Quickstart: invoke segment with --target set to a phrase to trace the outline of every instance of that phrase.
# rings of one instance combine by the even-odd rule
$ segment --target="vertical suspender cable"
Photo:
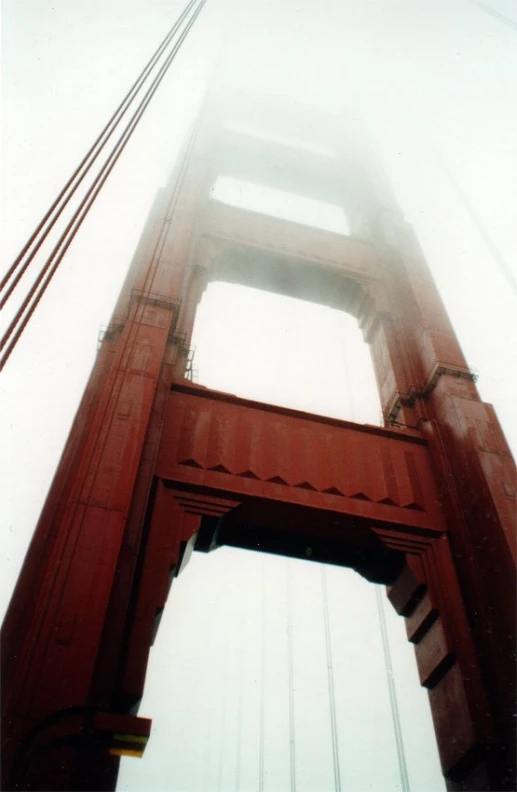
[[[226,709],[227,699],[228,677],[228,640],[227,636],[223,636],[224,640],[224,656],[223,679],[223,683],[221,687],[221,707],[222,711],[221,720],[221,727],[219,733],[218,767],[217,786],[217,792],[222,792],[223,788],[222,784],[223,778],[224,758],[224,754],[226,730]]]
[[[258,786],[259,792],[264,792],[264,761],[265,739],[265,684],[266,664],[265,641],[266,630],[265,621],[265,564],[264,557],[261,555],[261,570],[260,593],[261,614],[260,629],[260,687],[259,718],[259,782]]]
[[[241,612],[239,620],[235,628],[238,638],[237,649],[235,653],[235,671],[234,675],[237,680],[236,721],[235,750],[235,779],[234,792],[241,792],[242,746],[243,712],[243,688],[244,686],[243,677],[245,662],[245,654],[244,652],[246,644],[244,633],[245,624],[249,621],[248,615]]]
[[[332,744],[334,777],[334,786],[335,792],[341,792],[341,782],[339,756],[339,750],[334,683],[331,641],[326,572],[325,564],[320,565],[325,636],[326,656],[328,679],[329,702],[330,712]]]
[[[380,586],[376,586],[376,596],[385,666],[391,707],[392,718],[401,782],[402,792],[410,792],[410,787],[405,754],[396,692],[394,680],[393,670],[386,625],[385,616]]]
[[[296,792],[296,766],[295,743],[295,722],[294,699],[294,662],[293,639],[292,598],[291,569],[289,559],[287,559],[286,566],[286,604],[287,636],[288,674],[289,711],[290,769],[290,792]]]
[[[242,740],[242,675],[240,678],[238,699],[237,714],[237,728],[236,751],[236,762],[235,785],[235,792],[241,792],[241,762]],[[242,667],[241,669],[241,675],[242,673]]]
[[[235,672],[238,679],[237,698],[236,727],[236,738],[235,743],[236,747],[235,762],[235,781],[234,792],[241,792],[242,749],[243,713],[244,670],[246,657],[245,652],[248,643],[245,639],[245,625],[250,621],[248,613],[241,612],[240,618],[237,626],[238,644],[235,656]]]
[[[214,728],[214,716],[215,708],[207,706],[209,701],[205,700],[206,709],[204,714],[203,731],[203,736],[200,741],[202,748],[202,759],[200,759],[201,770],[200,775],[200,787],[202,792],[206,792],[210,789],[209,782],[209,771],[211,748],[211,739]],[[206,648],[207,656],[211,657],[214,652],[214,624],[210,623]],[[216,688],[211,686],[210,693],[213,698]]]

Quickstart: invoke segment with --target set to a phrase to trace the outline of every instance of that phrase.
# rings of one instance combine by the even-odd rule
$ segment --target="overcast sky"
[[[2,437],[2,609],[6,604],[94,358],[98,329],[106,323],[152,199],[169,174],[180,143],[196,111],[223,29],[234,30],[235,78],[255,91],[267,91],[328,112],[358,106],[408,220],[414,224],[471,367],[478,371],[481,397],[494,403],[513,448],[517,448],[515,295],[472,218],[473,211],[516,276],[515,202],[517,165],[514,75],[517,70],[517,31],[506,20],[517,19],[513,0],[313,2],[293,0],[232,4],[209,0],[190,38],[75,244],[2,377]],[[265,591],[267,680],[265,750],[268,791],[284,789],[288,783],[286,685],[286,579],[293,578],[298,789],[332,789],[332,783],[319,569],[311,565],[221,550],[212,556],[196,556],[174,588],[152,657],[148,689],[140,712],[154,718],[154,733],[143,761],[126,761],[120,787],[127,790],[232,790],[240,771],[242,789],[257,789],[261,591]],[[4,0],[3,63],[3,239],[6,262],[15,255],[183,4],[160,1]],[[369,373],[359,335],[341,314],[212,285],[204,297],[195,338],[198,375],[202,383],[266,400],[374,423],[378,410],[361,414]],[[400,789],[388,706],[373,587],[340,569],[327,571],[339,710],[338,726],[344,789]],[[413,792],[440,789],[427,721],[414,713],[419,691],[402,623],[395,618],[390,628]],[[319,366],[317,379],[305,363],[309,347]],[[359,391],[350,388],[351,371],[361,371]],[[285,198],[284,211],[301,211]],[[243,345],[226,345],[237,334]],[[359,619],[368,627],[357,637]],[[271,317],[267,334],[262,317]]]

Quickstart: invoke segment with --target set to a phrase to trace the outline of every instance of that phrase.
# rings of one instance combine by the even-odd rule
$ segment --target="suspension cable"
[[[202,760],[200,757],[200,776],[202,792],[206,792],[209,785],[209,769],[211,754],[212,743],[211,739],[212,735],[215,731],[215,718],[216,708],[213,704],[216,689],[215,686],[211,688],[211,702],[212,706],[205,705],[206,708],[204,716],[202,729],[203,733],[198,743],[202,750]],[[214,622],[210,620],[206,642],[206,647],[207,657],[211,657],[216,651],[216,644],[214,630]]]
[[[201,0],[191,16],[175,45],[145,94],[116,145],[75,212],[35,281],[16,313],[0,342],[0,350],[7,347],[0,361],[0,371],[8,359],[64,256],[97,196],[114,167],[137,125],[168,70],[174,58],[207,0]]]
[[[292,597],[291,574],[291,566],[288,558],[286,564],[286,617],[288,668],[289,719],[290,757],[290,792],[296,792],[296,766],[295,743],[295,720],[294,697],[294,661],[293,638]]]
[[[328,678],[329,703],[331,727],[333,760],[334,780],[334,786],[335,792],[341,792],[341,781],[338,736],[334,682],[329,612],[326,572],[325,564],[320,565],[325,637],[327,670]]]
[[[43,243],[68,204],[71,198],[83,181],[111,137],[144,83],[194,4],[197,0],[190,0],[163,40],[96,139],[60,192],[25,244],[0,282],[0,290],[5,288],[12,276],[13,280],[0,300],[0,309],[4,306]],[[29,251],[34,242],[33,250]]]
[[[266,665],[266,619],[265,615],[266,607],[266,579],[265,560],[263,554],[261,557],[261,569],[260,590],[261,612],[260,643],[260,693],[259,738],[259,781],[258,786],[259,792],[264,792],[264,770],[265,766],[264,762],[265,744],[265,687]]]
[[[380,586],[376,586],[376,597],[385,666],[390,700],[392,718],[398,761],[402,792],[410,792],[410,787],[401,726],[393,669],[386,625],[386,621],[381,593]]]
[[[228,635],[223,635],[224,641],[223,679],[221,690],[221,697],[220,704],[222,712],[221,719],[221,725],[219,733],[218,767],[217,776],[217,792],[222,792],[223,787],[224,755],[226,736],[226,724],[227,718],[226,714],[227,704],[228,674],[228,656],[229,652]],[[228,633],[228,623],[224,632]]]
[[[237,729],[236,742],[236,755],[235,778],[235,785],[234,792],[241,792],[242,740],[242,734],[243,722],[242,713],[243,709],[242,705],[243,695],[243,678],[242,655],[242,629],[240,629],[237,635],[241,636],[241,641],[239,644],[240,663],[237,664],[240,673],[238,675],[239,682],[237,704],[237,710],[236,725]]]
[[[460,200],[488,250],[498,265],[503,275],[506,279],[512,290],[517,296],[517,281],[504,257],[489,233],[470,201],[466,195],[439,151],[433,143],[428,139],[427,142],[429,147],[433,152],[435,157],[452,187]]]
[[[477,6],[482,10],[489,14],[500,21],[507,26],[517,30],[517,23],[508,17],[504,15],[492,8],[487,4],[478,0],[470,0],[471,3]]]
[[[477,212],[460,185],[439,149],[429,136],[424,124],[413,111],[409,111],[410,118],[419,131],[421,137],[431,151],[439,166],[455,192],[482,240],[503,274],[512,290],[517,296],[517,281],[512,271]]]

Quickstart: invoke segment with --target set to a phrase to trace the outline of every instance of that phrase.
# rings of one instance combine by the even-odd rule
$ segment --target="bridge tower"
[[[153,635],[171,583],[190,552],[225,544],[352,566],[369,580],[387,585],[390,602],[406,622],[408,638],[414,645],[421,682],[428,690],[441,762],[450,790],[514,790],[515,467],[492,406],[482,402],[414,234],[401,215],[384,176],[358,134],[334,119],[314,118],[270,100],[267,107],[239,95],[202,115],[178,162],[172,180],[158,196],[106,333],[6,617],[2,645],[4,789],[95,790],[115,788],[120,754],[141,751],[150,732],[150,721],[137,717]],[[384,427],[365,426],[250,401],[195,385],[187,379],[190,341],[197,305],[209,280],[245,283],[339,308],[355,316],[371,349],[384,416]],[[325,231],[214,201],[210,196],[219,175],[271,187],[343,207],[348,218],[349,234]]]

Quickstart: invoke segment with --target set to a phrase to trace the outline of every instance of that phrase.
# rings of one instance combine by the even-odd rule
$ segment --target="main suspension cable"
[[[176,43],[148,89],[107,160],[91,185],[65,229],[42,269],[16,313],[0,342],[0,350],[6,349],[0,360],[0,371],[10,356],[27,324],[93,203],[123,151],[153,96],[161,83],[179,49],[207,0],[200,0]]]
[[[83,181],[109,140],[152,70],[155,66],[185,18],[190,11],[196,0],[190,0],[151,58],[146,65],[73,173],[35,229],[3,277],[0,282],[0,291],[8,285],[5,294],[0,297],[0,308],[4,307],[7,301],[43,243],[68,204],[71,198]],[[34,248],[30,250],[34,242]],[[9,283],[10,278],[14,279]]]

